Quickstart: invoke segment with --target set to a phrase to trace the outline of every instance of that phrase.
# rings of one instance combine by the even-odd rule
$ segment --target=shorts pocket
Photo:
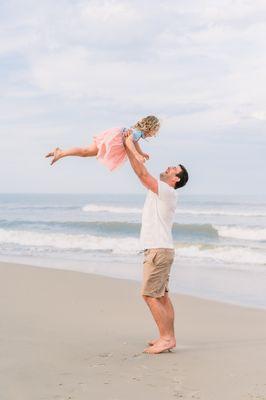
[[[157,253],[157,250],[153,249],[149,249],[145,251],[144,256],[144,261],[142,262],[147,263],[153,263]]]
[[[174,252],[170,251],[160,250],[155,254],[153,261],[155,266],[158,267],[164,267],[171,266],[174,260]]]

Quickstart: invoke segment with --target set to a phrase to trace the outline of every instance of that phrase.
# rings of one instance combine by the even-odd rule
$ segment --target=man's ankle
[[[175,340],[175,336],[173,335],[169,335],[170,334],[166,335],[162,335],[161,334],[160,339],[166,341],[171,341]]]

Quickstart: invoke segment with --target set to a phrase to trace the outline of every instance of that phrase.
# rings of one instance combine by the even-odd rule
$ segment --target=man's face
[[[168,167],[165,171],[160,174],[160,178],[164,181],[168,183],[169,185],[174,186],[176,182],[177,182],[181,179],[175,175],[179,173],[183,170],[182,169],[179,165],[176,166],[172,166]]]

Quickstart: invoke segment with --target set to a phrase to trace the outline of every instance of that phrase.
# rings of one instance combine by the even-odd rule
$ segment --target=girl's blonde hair
[[[153,131],[158,131],[158,130],[160,127],[160,122],[158,118],[154,116],[147,116],[138,121],[133,127],[134,128],[138,129],[146,133],[149,133]]]

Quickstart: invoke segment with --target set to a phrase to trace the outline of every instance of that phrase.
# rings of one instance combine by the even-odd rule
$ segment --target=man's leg
[[[173,333],[173,337],[174,335],[174,309],[171,301],[167,292],[166,291],[164,296],[160,298],[160,300],[163,304],[168,317],[169,321],[171,325],[171,329]],[[160,339],[153,339],[155,340],[151,340],[147,343],[150,345],[153,345]],[[146,299],[145,300],[146,302]]]
[[[174,250],[170,249],[150,249],[144,252],[143,284],[141,294],[149,307],[153,317],[157,325],[159,332],[159,338],[155,343],[155,340],[151,349],[145,349],[145,352],[154,353],[159,353],[165,350],[175,347],[176,343],[174,333],[174,310],[171,302],[167,294],[170,271],[174,258]]]
[[[156,354],[169,349],[175,347],[176,343],[174,332],[174,312],[172,304],[167,294],[165,293],[164,297],[156,298],[149,296],[143,296],[150,309],[150,310],[158,328],[160,337],[153,346],[143,350],[148,353],[152,353]]]

